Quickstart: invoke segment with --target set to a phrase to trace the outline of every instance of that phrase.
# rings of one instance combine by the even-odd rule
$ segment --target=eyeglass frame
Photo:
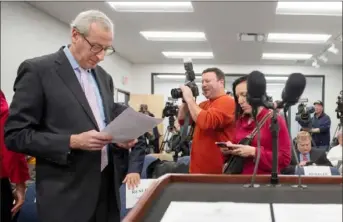
[[[116,52],[113,46],[112,45],[108,47],[104,48],[103,46],[98,44],[94,44],[90,43],[88,39],[86,37],[84,33],[82,33],[74,26],[73,28],[84,38],[91,48],[90,47],[90,51],[96,54],[101,53],[99,52],[104,51],[106,56],[108,56]],[[107,50],[109,49],[112,49],[112,52],[107,54],[106,51]],[[100,50],[98,50],[94,51],[94,47],[99,47]]]

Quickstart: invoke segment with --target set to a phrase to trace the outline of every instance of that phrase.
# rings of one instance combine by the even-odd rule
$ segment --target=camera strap
[[[188,111],[185,116],[184,123],[182,127],[181,138],[180,142],[181,144],[186,140],[188,132],[189,123],[190,119],[190,115]]]

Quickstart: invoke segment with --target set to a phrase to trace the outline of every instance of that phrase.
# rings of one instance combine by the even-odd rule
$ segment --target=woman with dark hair
[[[16,221],[11,219],[16,216],[24,202],[25,198],[26,185],[25,182],[29,179],[29,175],[28,166],[26,160],[25,155],[13,152],[8,150],[4,143],[4,126],[8,116],[9,112],[8,108],[8,104],[4,95],[0,89],[0,176],[1,180],[0,185],[1,189],[1,193],[0,197],[1,201],[1,219],[0,221],[5,222]],[[15,184],[15,188],[14,192],[12,192],[11,183]]]
[[[254,170],[255,162],[257,155],[257,149],[258,145],[257,138],[256,122],[252,115],[252,108],[247,101],[247,75],[236,79],[233,84],[233,94],[236,104],[236,109],[235,113],[236,119],[236,135],[234,141],[230,141],[226,142],[227,148],[221,148],[223,153],[229,157],[224,168],[225,173],[234,174],[252,174]],[[256,119],[260,125],[261,138],[260,139],[260,158],[257,170],[257,174],[270,174],[272,169],[272,136],[270,130],[272,112],[264,107],[258,107]],[[278,115],[279,132],[278,139],[278,168],[279,172],[284,168],[289,165],[291,158],[291,143],[290,143],[288,130],[284,119]]]

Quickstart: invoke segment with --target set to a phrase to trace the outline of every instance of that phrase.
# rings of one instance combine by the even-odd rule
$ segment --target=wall
[[[265,66],[221,65],[216,66],[221,69],[228,74],[241,74],[248,73],[254,70],[258,70],[269,75],[276,74],[283,75],[298,72],[308,75],[325,75],[325,111],[330,116],[332,121],[331,134],[333,134],[339,121],[336,117],[336,113],[335,110],[337,106],[336,102],[338,94],[342,88],[342,66],[322,67],[318,69],[310,67],[300,66]],[[184,73],[183,65],[180,62],[180,65],[164,65],[160,64],[152,65],[135,64],[132,68],[132,77],[134,80],[132,87],[132,93],[151,93],[151,73]],[[200,65],[194,64],[194,70],[196,73],[200,73],[206,68],[215,66],[214,64],[206,65]]]
[[[9,102],[12,100],[13,92],[13,84],[15,79],[18,66],[23,60],[34,57],[39,56],[57,51],[62,46],[69,43],[69,29],[68,25],[60,22],[54,18],[46,14],[24,2],[1,2],[1,88],[4,92]],[[130,81],[127,85],[123,85],[121,81],[124,75],[129,76],[129,80],[131,81],[130,75],[131,71],[131,64],[124,59],[114,54],[106,58],[100,65],[104,67],[107,72],[112,75],[115,86],[126,91],[131,91]]]

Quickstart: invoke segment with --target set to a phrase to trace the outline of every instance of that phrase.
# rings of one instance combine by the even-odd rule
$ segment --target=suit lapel
[[[108,98],[108,93],[106,93],[106,79],[103,78],[103,76],[105,76],[100,74],[101,70],[100,69],[96,67],[96,68],[92,70],[92,72],[97,83],[99,89],[100,95],[102,99],[103,104],[104,112],[106,122],[106,126],[110,121],[110,103],[109,105],[110,98]]]
[[[88,116],[98,131],[98,126],[89,104],[84,92],[76,76],[74,71],[71,66],[68,60],[63,51],[64,50],[60,50],[58,59],[56,61],[59,65],[56,70],[56,71],[61,78],[80,104],[83,108],[85,112]]]

